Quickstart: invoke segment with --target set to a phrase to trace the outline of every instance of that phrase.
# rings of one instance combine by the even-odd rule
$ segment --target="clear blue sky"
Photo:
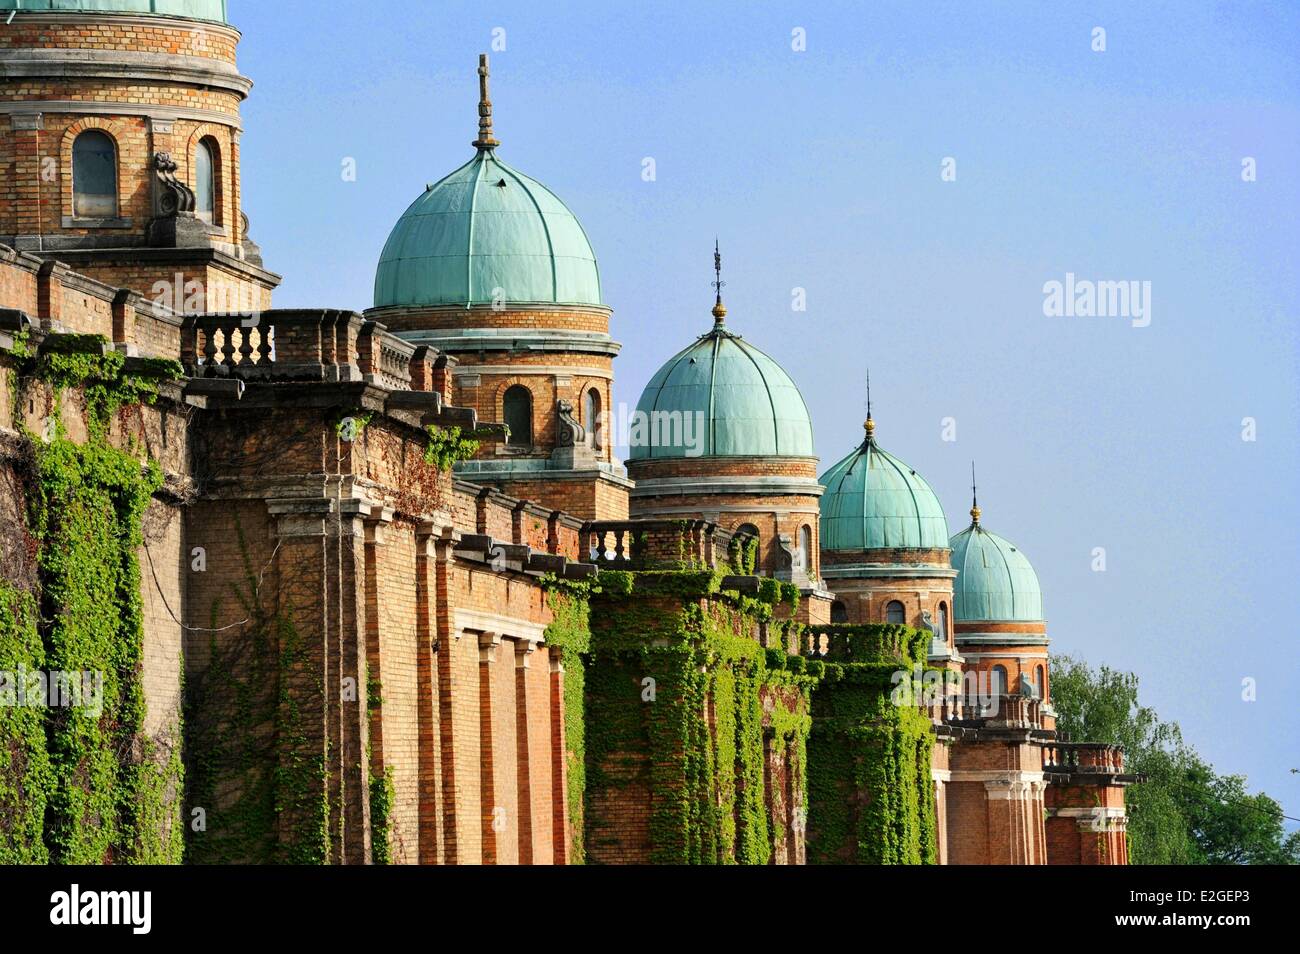
[[[967,525],[969,461],[977,460],[985,525],[1020,545],[1041,576],[1054,649],[1140,674],[1144,697],[1222,771],[1243,773],[1300,817],[1300,705],[1295,601],[1300,507],[1297,343],[1300,182],[1300,13],[1292,3],[1025,3],[727,4],[327,2],[230,0],[231,17],[245,33],[240,65],[257,83],[244,112],[244,201],[269,266],[286,276],[276,305],[369,306],[374,267],[389,229],[422,188],[469,158],[476,129],[476,57],[503,27],[507,49],[493,54],[493,94],[501,158],[550,186],[581,219],[596,250],[622,356],[616,362],[616,400],[633,404],[657,365],[709,326],[712,239],[722,239],[730,326],[781,361],[805,393],[824,466],[861,439],[864,368],[871,368],[879,440],[925,475],[944,500],[953,532]],[[1070,271],[1082,278],[1152,282],[1152,323],[1043,316],[1043,284]],[[940,181],[943,157],[956,158],[957,181]],[[1258,181],[1242,182],[1242,157],[1256,159]],[[1092,27],[1106,28],[1106,52],[1091,50]],[[1092,548],[1106,548],[1107,571],[1092,572]],[[941,440],[942,418],[956,418],[957,441]],[[1241,440],[1242,418],[1257,420],[1258,440]],[[794,287],[807,289],[807,311],[791,310]],[[1245,677],[1257,680],[1257,702],[1241,701]],[[655,158],[657,181],[642,181],[642,158]],[[806,29],[807,51],[791,50],[793,28]],[[357,181],[340,176],[346,157],[357,160]]]

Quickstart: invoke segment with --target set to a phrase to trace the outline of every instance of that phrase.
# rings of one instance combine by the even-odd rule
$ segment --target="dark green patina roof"
[[[1042,596],[1038,579],[1030,562],[1020,550],[1008,541],[984,529],[978,522],[978,510],[974,510],[972,525],[951,539],[952,565],[959,572],[954,584],[954,617],[960,621],[1039,621],[1043,619]]]
[[[819,480],[827,488],[821,500],[820,545],[825,550],[856,551],[888,548],[935,549],[948,547],[948,532],[945,515],[937,497],[926,481],[907,464],[880,448],[874,439],[874,423],[868,420],[867,437],[854,451],[831,467]]]
[[[814,457],[812,428],[807,407],[795,383],[772,358],[728,330],[719,319],[712,330],[670,359],[651,379],[637,405],[638,415],[682,414],[702,423],[703,437],[702,446],[692,447],[676,444],[629,447],[629,460],[639,460],[704,456]]]
[[[430,187],[406,211],[392,231],[381,255],[375,281],[374,306],[490,305],[495,302],[602,305],[598,268],[594,253],[577,218],[547,187],[504,164],[491,149],[481,149],[470,161]]]

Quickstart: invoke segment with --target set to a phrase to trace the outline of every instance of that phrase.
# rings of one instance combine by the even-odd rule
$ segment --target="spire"
[[[867,417],[864,423],[864,427],[866,436],[866,442],[869,443],[874,440],[874,434],[875,424],[872,415],[869,368],[866,373],[867,413]]]
[[[490,74],[488,58],[488,54],[480,54],[477,72],[479,77],[480,98],[478,107],[479,121],[479,136],[472,144],[481,151],[491,151],[501,143],[493,137],[492,114],[492,106],[489,94],[489,87],[488,82]]]
[[[721,290],[726,284],[721,279],[721,260],[718,241],[715,236],[715,249],[714,258],[715,280],[712,284],[716,291],[716,300],[712,312],[717,326],[722,327],[727,311],[722,301]]]
[[[972,460],[972,509],[969,511],[972,518],[972,526],[978,526],[980,521],[981,513],[977,500],[977,491],[975,477],[975,466]]]

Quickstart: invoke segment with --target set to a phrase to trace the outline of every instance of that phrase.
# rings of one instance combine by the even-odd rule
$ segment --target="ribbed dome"
[[[934,549],[948,547],[948,532],[945,515],[936,495],[925,480],[908,465],[880,448],[869,435],[853,452],[830,468],[819,480],[827,488],[821,500],[820,539],[822,550],[856,551],[887,548]]]
[[[66,11],[96,13],[119,13],[173,16],[227,23],[226,0],[0,0],[0,11],[62,12]]]
[[[555,303],[601,306],[600,282],[594,253],[578,220],[548,188],[501,162],[491,149],[481,149],[474,158],[426,190],[399,219],[383,250],[375,279],[375,307],[491,304],[498,299],[505,303]]]
[[[1023,553],[1008,541],[986,530],[976,522],[951,539],[952,565],[959,573],[954,583],[954,616],[957,621],[1041,621],[1043,617],[1042,599],[1038,579],[1032,566]]]
[[[814,457],[812,428],[807,408],[797,386],[774,360],[719,324],[672,358],[651,378],[638,403],[636,416],[644,421],[647,436],[662,430],[654,422],[674,420],[664,416],[680,414],[680,421],[697,421],[703,432],[702,447],[688,447],[684,441],[637,441],[636,421],[633,426],[629,460],[640,460],[708,456]]]

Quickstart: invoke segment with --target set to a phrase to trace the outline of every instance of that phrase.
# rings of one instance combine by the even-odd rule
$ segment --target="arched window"
[[[601,417],[601,397],[599,391],[593,386],[584,393],[583,418],[582,422],[586,428],[591,446],[595,449],[600,449],[603,445],[603,431]]]
[[[831,623],[848,623],[848,617],[847,610],[843,602],[837,600],[832,603],[831,612]]]
[[[72,160],[73,176],[73,215],[77,218],[116,218],[118,214],[118,181],[116,144],[109,135],[99,130],[86,130],[74,140]]]
[[[886,622],[893,624],[905,624],[905,610],[902,602],[895,600],[889,602],[886,607]]]
[[[514,385],[507,389],[503,398],[503,419],[509,429],[508,446],[531,446],[533,441],[532,434],[532,396],[530,391],[522,385]]]
[[[1008,676],[1006,668],[1000,665],[995,665],[992,669],[990,675],[990,691],[992,695],[997,696],[1005,695],[1007,693],[1008,681]]]
[[[208,223],[216,223],[216,193],[217,155],[214,142],[209,138],[204,138],[197,144],[195,154],[195,209],[197,217]]]
[[[1046,700],[1045,668],[1039,664],[1036,669],[1036,687],[1038,691],[1039,699]]]
[[[813,570],[812,535],[811,527],[806,524],[799,529],[799,542],[801,569],[806,573],[811,574]]]
[[[949,629],[948,609],[945,602],[940,602],[938,606],[938,616],[937,625],[939,638],[946,643],[948,641]]]

